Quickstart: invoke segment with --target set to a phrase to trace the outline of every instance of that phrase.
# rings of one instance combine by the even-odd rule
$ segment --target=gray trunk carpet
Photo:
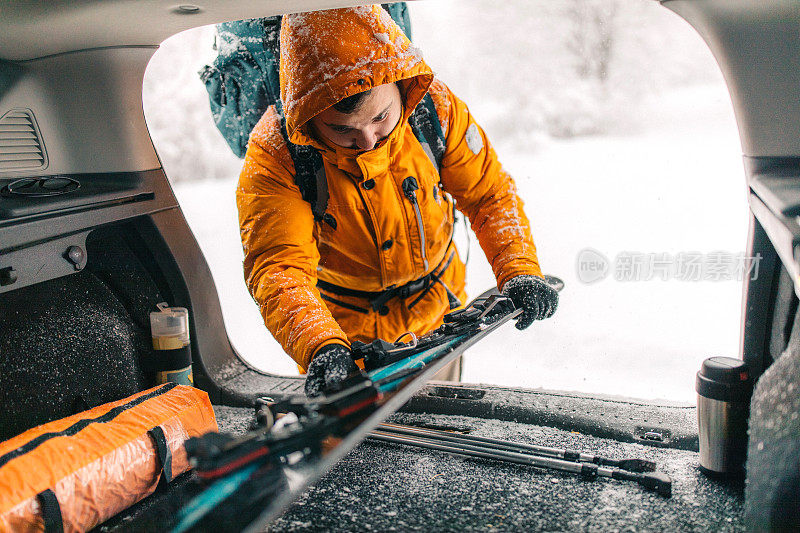
[[[389,421],[405,424],[458,430],[477,435],[561,448],[570,448],[617,458],[639,457],[656,461],[659,469],[673,477],[673,495],[669,499],[647,491],[636,483],[605,479],[585,480],[575,475],[483,459],[466,458],[402,445],[366,442],[359,446],[313,487],[301,496],[279,520],[271,525],[269,531],[689,531],[743,531],[743,483],[710,479],[698,470],[696,452],[625,443],[547,427],[459,416],[397,413]]]

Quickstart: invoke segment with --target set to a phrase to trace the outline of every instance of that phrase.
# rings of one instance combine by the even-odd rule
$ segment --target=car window
[[[757,274],[757,267],[744,258],[748,218],[740,147],[728,91],[709,50],[690,26],[658,3],[647,1],[515,1],[502,4],[466,0],[410,3],[414,42],[437,74],[465,102],[490,139],[504,167],[514,178],[531,224],[542,268],[567,282],[555,316],[520,332],[510,326],[469,350],[464,362],[464,382],[600,393],[691,402],[694,398],[694,374],[705,357],[738,354],[742,278]],[[234,192],[241,161],[232,154],[212,122],[206,91],[196,72],[213,58],[214,27],[203,27],[176,35],[163,44],[150,63],[144,85],[144,109],[154,143],[190,225],[211,267],[232,343],[249,363],[275,374],[296,374],[296,366],[267,332],[257,307],[244,285]],[[474,235],[459,244],[470,248],[466,291],[473,298],[495,283],[488,264]]]

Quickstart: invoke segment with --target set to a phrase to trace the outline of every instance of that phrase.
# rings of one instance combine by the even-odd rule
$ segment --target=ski
[[[422,336],[407,334],[393,342],[353,343],[354,357],[364,357],[365,372],[350,377],[336,389],[314,398],[298,396],[278,401],[263,399],[256,404],[258,427],[242,436],[212,433],[187,441],[185,448],[197,477],[203,484],[199,492],[175,517],[171,530],[177,532],[214,529],[222,531],[259,531],[282,514],[291,502],[362,441],[385,419],[400,408],[440,370],[481,339],[521,313],[508,298],[493,289],[481,295],[465,307],[446,315],[440,327]]]

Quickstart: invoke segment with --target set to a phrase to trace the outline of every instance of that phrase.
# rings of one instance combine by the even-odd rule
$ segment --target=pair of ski
[[[554,457],[532,451],[519,444],[492,442],[480,437],[409,434],[429,431],[411,428],[402,433],[398,427],[379,424],[401,407],[440,370],[485,336],[521,313],[510,300],[495,291],[488,291],[465,308],[446,315],[443,326],[418,338],[410,334],[406,342],[389,343],[378,340],[369,344],[353,343],[353,353],[365,360],[366,374],[353,375],[337,389],[315,398],[293,397],[276,402],[266,399],[256,405],[259,427],[241,436],[213,433],[187,441],[186,450],[195,473],[208,484],[177,516],[172,530],[176,532],[215,529],[221,531],[258,531],[275,519],[307,488],[375,430],[373,434],[395,442],[412,443],[452,453],[509,461],[582,474],[588,477],[605,477],[634,481],[668,496],[672,482],[664,474],[635,472],[634,466],[646,471],[652,463],[637,460],[616,464],[585,454],[564,452]]]
[[[366,373],[351,376],[336,389],[314,398],[299,396],[276,401],[267,399],[256,403],[258,427],[242,436],[212,433],[187,441],[185,449],[196,474],[207,486],[177,514],[171,530],[177,532],[215,529],[221,531],[261,531],[265,525],[277,518],[301,493],[367,437],[368,433],[401,407],[440,370],[485,336],[521,313],[508,298],[499,294],[496,289],[475,299],[466,307],[446,315],[442,326],[418,338],[411,334],[392,343],[379,340],[369,344],[353,343],[355,357],[364,357]]]

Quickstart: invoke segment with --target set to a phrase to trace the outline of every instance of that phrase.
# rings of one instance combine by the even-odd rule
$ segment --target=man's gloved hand
[[[522,307],[523,311],[516,323],[516,328],[522,330],[528,327],[536,320],[541,320],[552,316],[558,305],[559,296],[557,291],[538,276],[528,275],[519,275],[506,282],[502,289],[502,293],[510,298],[518,309]]]
[[[319,395],[325,390],[345,380],[350,374],[360,371],[353,360],[351,350],[342,344],[330,344],[324,346],[314,355],[308,369],[305,385],[305,394],[310,397]]]

